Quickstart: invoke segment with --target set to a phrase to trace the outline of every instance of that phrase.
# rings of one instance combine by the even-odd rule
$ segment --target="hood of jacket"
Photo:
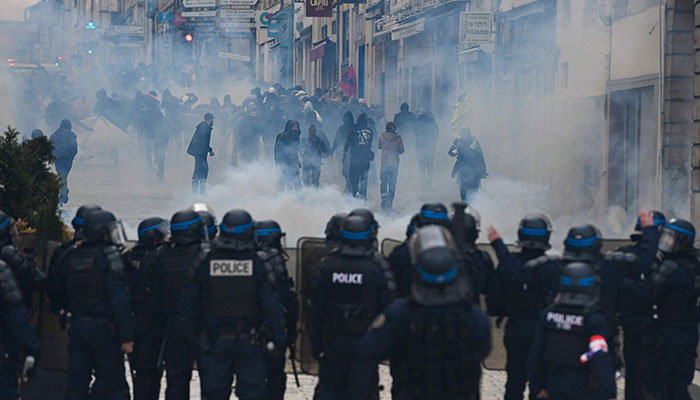
[[[400,140],[401,138],[401,136],[397,133],[388,132],[384,132],[383,134],[382,132],[382,139],[389,142],[395,142]]]

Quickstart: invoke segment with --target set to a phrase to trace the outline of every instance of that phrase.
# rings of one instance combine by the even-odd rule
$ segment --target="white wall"
[[[613,21],[611,73],[611,80],[635,77],[659,73],[659,53],[660,43],[659,10],[656,6],[641,13]]]

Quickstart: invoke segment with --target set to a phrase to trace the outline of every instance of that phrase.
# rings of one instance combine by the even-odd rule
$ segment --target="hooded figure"
[[[374,139],[374,131],[370,128],[367,114],[359,114],[355,131],[347,136],[344,147],[344,154],[343,158],[346,159],[348,153],[350,153],[349,168],[349,176],[351,191],[354,197],[359,197],[366,200],[367,196],[367,180],[370,163],[374,158],[374,154],[371,149]]]
[[[301,183],[299,175],[299,170],[301,166],[298,155],[300,142],[300,124],[296,121],[288,120],[285,126],[285,130],[277,136],[274,148],[274,156],[275,162],[281,170],[281,175],[278,182],[278,191],[289,189],[301,189]]]
[[[420,173],[422,186],[424,191],[428,191],[432,180],[434,156],[437,142],[439,135],[439,127],[433,115],[428,111],[422,109],[419,113],[414,126],[414,131],[416,143],[416,150]]]
[[[322,131],[318,131],[315,125],[313,124],[308,127],[308,136],[302,140],[303,169],[302,172],[305,186],[309,186],[318,187],[320,182],[320,175],[322,163],[322,159],[328,155],[329,151],[329,143]]]
[[[479,189],[481,180],[487,176],[486,167],[482,150],[478,141],[473,137],[469,128],[465,128],[461,137],[456,138],[449,150],[448,155],[457,158],[451,175],[454,177],[457,176],[459,180],[460,194],[462,201],[468,203],[472,201],[474,196]]]
[[[388,122],[386,126],[386,131],[380,136],[378,147],[381,151],[380,189],[382,200],[381,205],[383,209],[391,209],[393,205],[399,166],[399,156],[405,152],[404,145],[401,135],[396,132],[396,125],[392,122]]]
[[[77,137],[72,131],[72,125],[69,120],[65,119],[61,123],[59,129],[52,135],[50,139],[54,146],[55,166],[57,172],[63,181],[63,185],[61,189],[61,203],[67,203],[69,190],[67,186],[67,178],[72,166],[73,161],[78,151],[77,144]]]

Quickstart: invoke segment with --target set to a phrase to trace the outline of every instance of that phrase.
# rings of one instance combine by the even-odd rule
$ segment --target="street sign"
[[[333,5],[331,0],[306,0],[306,17],[332,17],[333,9]]]
[[[270,21],[270,19],[274,14],[269,12],[263,11],[259,11],[258,14],[257,22],[260,28],[265,28],[269,25]]]
[[[109,27],[108,34],[113,35],[144,35],[145,31],[144,26],[126,25],[110,25]]]
[[[256,10],[228,9],[220,9],[219,12],[219,17],[222,18],[256,18]]]
[[[236,53],[220,52],[218,54],[219,57],[233,60],[247,62],[251,61],[251,60],[250,56],[235,54]]]
[[[188,8],[193,7],[215,7],[216,5],[216,0],[183,0],[183,6]]]
[[[209,27],[216,27],[216,21],[190,21],[188,25],[188,28],[193,28],[197,29]]]
[[[462,12],[460,15],[460,43],[491,43],[491,12]]]
[[[217,12],[215,11],[185,11],[187,12],[182,12],[182,17],[188,18],[197,17],[216,17]]]
[[[257,2],[257,0],[220,0],[220,5],[237,5],[254,6]]]
[[[233,32],[221,31],[219,32],[221,37],[229,38],[234,39],[254,39],[254,34],[249,30],[248,30],[244,32]]]
[[[161,47],[163,50],[167,50],[171,48],[171,42],[168,40],[163,40],[161,43]]]
[[[257,25],[256,24],[252,22],[224,22],[219,24],[220,28],[232,29],[243,28],[248,29],[253,28]]]

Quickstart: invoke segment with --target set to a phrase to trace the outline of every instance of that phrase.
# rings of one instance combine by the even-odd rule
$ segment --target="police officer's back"
[[[40,354],[38,345],[34,335],[34,331],[30,323],[28,314],[18,284],[10,267],[4,261],[0,260],[0,350],[4,355],[4,359],[0,367],[0,398],[7,399],[18,399],[18,371],[20,367],[20,361],[16,353],[12,358],[8,352],[11,347],[23,350],[25,357],[32,357],[37,364]]]
[[[171,235],[171,241],[163,250],[156,267],[156,286],[159,290],[161,312],[166,318],[165,328],[166,330],[162,350],[165,366],[167,383],[166,396],[167,400],[189,399],[189,384],[191,376],[195,350],[192,345],[194,332],[186,332],[179,316],[182,293],[187,283],[191,279],[201,263],[208,256],[209,244],[203,241],[207,231],[203,221],[198,212],[190,209],[176,212],[172,217],[170,225]]]
[[[598,308],[600,282],[593,266],[582,262],[572,262],[565,266],[560,279],[560,291],[553,303],[542,313],[529,359],[529,369],[531,388],[538,398],[559,399],[614,399],[616,395],[615,371],[611,355],[608,350],[607,337],[611,336],[608,322]]]
[[[294,288],[294,283],[287,271],[286,264],[288,257],[283,247],[282,239],[285,235],[277,221],[258,221],[255,226],[255,238],[258,249],[257,254],[263,265],[269,281],[274,281],[274,286],[283,307],[286,332],[285,348],[273,353],[268,357],[267,366],[267,378],[266,399],[283,399],[286,387],[286,374],[285,369],[286,361],[284,355],[286,348],[290,348],[290,357],[294,357],[297,333],[297,323],[299,316],[299,306]]]
[[[27,307],[31,307],[33,302],[33,291],[41,288],[46,278],[44,274],[38,269],[32,260],[22,256],[16,246],[19,241],[19,232],[15,223],[15,220],[0,210],[0,259],[7,263],[13,272],[22,292]]]
[[[89,393],[99,398],[120,399],[129,397],[128,388],[124,376],[124,365],[122,351],[129,353],[133,350],[133,325],[127,280],[119,249],[121,242],[118,225],[114,215],[106,211],[94,211],[85,218],[85,240],[70,250],[53,279],[57,280],[54,287],[61,288],[49,294],[55,309],[62,309],[71,315],[69,334],[69,355],[67,399],[86,398]],[[95,380],[90,388],[91,377],[94,372]]]
[[[168,222],[161,218],[153,217],[141,221],[138,227],[139,242],[124,254],[124,259],[129,283],[135,326],[134,350],[129,359],[131,367],[134,372],[134,400],[158,400],[162,370],[158,362],[164,330],[164,315],[160,312],[156,273],[157,262],[161,252],[163,244],[168,234]]]
[[[521,220],[518,230],[518,245],[522,249],[518,252],[510,252],[494,228],[489,227],[489,238],[499,260],[494,288],[487,298],[487,307],[490,314],[501,318],[508,317],[504,339],[507,361],[506,366],[507,376],[505,399],[522,399],[527,380],[527,359],[534,339],[538,318],[553,296],[559,272],[557,263],[545,261],[545,253],[550,247],[549,240],[552,229],[548,218],[543,215],[529,215]]]
[[[414,267],[414,277],[410,297],[397,300],[375,319],[368,334],[364,337],[358,347],[363,356],[375,361],[390,357],[395,381],[394,399],[477,399],[479,395],[480,363],[491,350],[489,319],[472,301],[470,288],[465,276],[460,273],[459,258],[456,247],[447,229],[441,226],[431,225],[418,229],[410,240],[411,256]]]
[[[377,375],[377,364],[358,358],[356,345],[359,339],[369,326],[372,320],[391,300],[384,273],[375,256],[374,242],[371,224],[367,219],[357,216],[351,216],[346,219],[341,230],[342,242],[340,249],[332,254],[323,261],[317,287],[317,308],[312,347],[313,356],[320,360],[319,379],[315,394],[315,399],[370,398],[375,397],[370,388]]]
[[[478,238],[480,229],[480,216],[475,210],[471,209],[467,210],[467,205],[463,203],[454,203],[453,206],[455,210],[449,222],[448,227],[456,243],[458,249],[474,294],[474,301],[478,302],[478,295],[482,294],[484,295],[488,294],[492,287],[495,279],[495,274],[493,262],[488,254],[477,247],[476,242]]]
[[[695,236],[695,228],[690,222],[680,219],[671,219],[662,229],[658,245],[659,259],[650,276],[646,281],[650,288],[652,304],[652,323],[642,342],[641,377],[642,387],[641,391],[651,399],[690,399],[688,388],[693,380],[696,348],[698,343],[698,331],[700,292],[700,265],[697,252],[693,247]]]
[[[198,360],[202,382],[203,396],[210,400],[229,399],[234,373],[236,377],[236,395],[240,398],[260,399],[264,394],[266,373],[263,352],[263,346],[269,351],[283,351],[286,342],[283,311],[274,287],[274,277],[267,274],[257,253],[254,238],[254,223],[250,215],[242,210],[232,210],[224,215],[219,238],[214,243],[208,258],[202,262],[183,294],[181,323],[191,327],[192,332],[201,330],[199,344],[201,353]]]

